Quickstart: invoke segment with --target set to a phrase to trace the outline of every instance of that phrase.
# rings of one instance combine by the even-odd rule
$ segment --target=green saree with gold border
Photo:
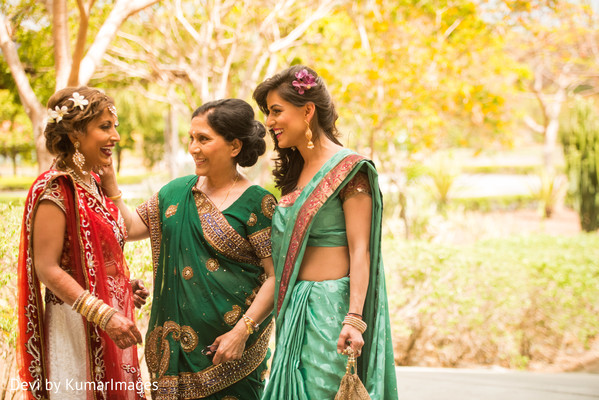
[[[331,218],[330,209],[326,205],[339,200],[339,192],[360,171],[367,175],[372,194],[373,207],[370,237],[370,279],[363,311],[364,320],[369,327],[363,335],[365,343],[358,361],[357,372],[373,400],[394,400],[398,398],[381,248],[382,198],[378,183],[377,173],[372,162],[348,149],[341,149],[322,167],[294,201],[283,207],[284,197],[276,208],[272,223],[272,244],[276,281],[275,297],[276,345],[270,377],[262,399],[333,400],[345,371],[347,357],[337,353],[337,342],[349,304],[349,278],[317,282],[296,280],[314,220],[320,218]]]
[[[137,209],[139,215],[149,228],[151,241],[154,269],[153,299],[145,349],[146,359],[153,385],[153,399],[259,399],[263,390],[269,339],[273,326],[272,317],[268,317],[248,340],[242,358],[214,366],[210,357],[203,354],[202,349],[213,343],[215,338],[229,331],[238,321],[252,303],[265,278],[260,259],[271,256],[270,240],[271,220],[276,201],[270,193],[256,185],[250,187],[229,207],[221,212],[204,193],[194,188],[198,178],[196,175],[175,179]]]

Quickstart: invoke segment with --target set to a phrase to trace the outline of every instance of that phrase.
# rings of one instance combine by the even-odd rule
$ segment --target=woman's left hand
[[[230,331],[216,338],[210,348],[216,348],[213,359],[213,364],[217,365],[228,361],[240,359],[244,351],[246,342],[249,336],[245,327],[245,325],[242,320],[243,327],[239,323]]]
[[[149,295],[148,289],[143,285],[143,281],[139,279],[134,279],[136,280],[131,280],[131,284],[133,296],[135,307],[140,308],[146,303],[146,300]]]
[[[361,351],[364,344],[364,340],[362,335],[359,330],[354,327],[350,325],[343,325],[338,341],[337,348],[338,353],[342,353],[349,345],[353,349],[356,356],[357,357],[361,355]]]

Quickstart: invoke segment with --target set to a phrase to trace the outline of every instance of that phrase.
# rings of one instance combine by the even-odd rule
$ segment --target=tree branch
[[[20,100],[30,120],[36,121],[44,117],[43,112],[45,111],[43,106],[37,98],[31,86],[19,57],[15,44],[12,40],[9,33],[9,23],[5,15],[0,12],[0,45],[3,55],[15,81]]]
[[[71,66],[69,59],[69,46],[68,41],[69,37],[68,33],[67,10],[66,0],[54,0],[52,4],[52,29],[54,45],[54,51],[56,74],[56,90],[64,88],[67,84]]]
[[[116,35],[118,30],[124,21],[130,16],[158,2],[160,0],[118,0],[96,36],[94,41],[81,63],[79,78],[79,84],[87,84],[99,64],[109,45]]]

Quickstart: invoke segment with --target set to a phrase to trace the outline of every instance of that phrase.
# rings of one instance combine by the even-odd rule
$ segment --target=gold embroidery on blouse
[[[214,272],[216,272],[219,268],[220,266],[218,260],[213,258],[209,258],[206,263],[206,267],[209,271]]]
[[[224,322],[231,326],[235,325],[239,319],[243,311],[241,307],[238,305],[233,305],[233,309],[224,314]]]
[[[187,280],[191,279],[193,276],[193,270],[191,266],[186,266],[183,270],[182,272],[182,276]]]
[[[161,220],[160,215],[158,193],[155,193],[152,197],[142,204],[136,210],[142,220],[148,228],[150,233],[152,255],[153,267],[153,276],[156,277],[156,271],[159,261],[161,242]]]
[[[226,396],[221,399],[223,400],[240,400],[237,397],[233,396]]]
[[[176,214],[178,206],[178,204],[174,205],[170,205],[165,212],[165,217],[168,218]]]
[[[371,190],[369,180],[367,175],[362,172],[358,172],[340,191],[339,196],[342,202],[360,193],[364,193],[371,197]]]
[[[257,218],[256,214],[252,213],[251,213],[249,218],[247,222],[247,225],[250,226],[254,226],[257,222]]]
[[[277,203],[277,202],[275,198],[272,194],[268,194],[264,196],[262,200],[261,205],[262,212],[267,218],[272,219]]]
[[[235,230],[228,222],[224,216],[202,192],[198,191],[193,192],[204,236],[211,246],[222,254],[236,261],[260,266],[260,261],[250,243]]]
[[[158,379],[152,379],[158,385],[151,385],[158,388],[153,394],[153,400],[171,400],[205,398],[228,387],[246,377],[260,365],[266,356],[274,324],[272,320],[260,334],[257,340],[244,351],[240,359],[214,365],[195,373],[183,372],[176,376],[163,376]]]
[[[271,226],[263,229],[247,236],[250,243],[254,248],[256,253],[259,258],[266,258],[272,256],[271,239]]]

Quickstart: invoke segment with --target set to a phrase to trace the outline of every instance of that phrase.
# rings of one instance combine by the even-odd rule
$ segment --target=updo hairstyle
[[[198,116],[205,116],[208,124],[215,132],[221,136],[228,142],[238,139],[242,142],[242,147],[240,152],[235,158],[235,162],[243,167],[253,166],[257,161],[259,157],[265,153],[266,147],[265,141],[266,129],[262,124],[254,118],[255,114],[251,106],[246,102],[240,99],[231,98],[207,102],[195,110],[192,115],[192,119]]]
[[[56,157],[56,165],[63,168],[66,166],[65,160],[71,156],[75,151],[74,145],[69,138],[68,134],[73,133],[85,135],[87,131],[87,127],[90,122],[101,115],[107,107],[115,105],[113,99],[97,89],[85,86],[77,87],[69,87],[58,91],[52,95],[48,101],[47,106],[48,110],[55,110],[57,108],[67,107],[67,111],[58,122],[48,120],[44,133],[46,141],[46,147],[49,152]],[[74,104],[73,98],[74,93],[77,93],[89,102],[86,106],[85,104],[82,109]]]

